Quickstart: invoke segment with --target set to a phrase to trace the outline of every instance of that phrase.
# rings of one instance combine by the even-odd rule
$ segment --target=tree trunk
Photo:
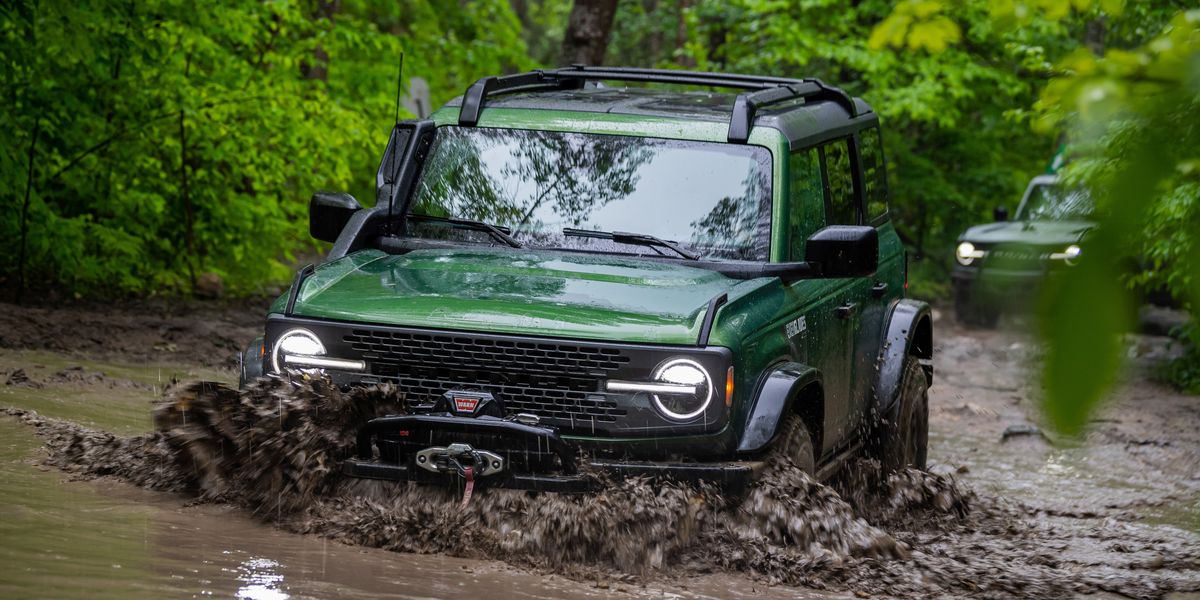
[[[1105,50],[1105,46],[1107,29],[1107,18],[1102,16],[1088,22],[1085,27],[1085,45],[1097,56],[1103,56]]]
[[[40,130],[40,119],[35,119],[28,154],[28,162],[27,181],[22,208],[20,226],[20,242],[18,268],[18,280],[15,299],[17,304],[21,304],[26,283],[27,240],[28,236],[28,214],[33,180],[35,172],[36,145]]]
[[[528,29],[529,25],[529,8],[526,0],[510,0],[510,5],[514,14],[521,23],[524,29]]]
[[[676,46],[677,50],[681,50],[686,46],[688,39],[688,32],[686,16],[689,5],[688,0],[679,0],[676,25]],[[696,66],[694,61],[686,52],[681,52],[677,57],[676,63],[680,66],[686,68],[691,68]]]
[[[186,265],[188,270],[191,289],[194,294],[196,283],[196,277],[193,262],[195,255],[194,224],[194,212],[190,196],[189,183],[187,171],[187,144],[185,120],[185,112],[181,109],[178,114],[180,142],[180,166],[181,194],[185,220]]]
[[[319,43],[314,49],[312,62],[305,62],[301,64],[301,73],[305,78],[327,81],[328,75],[329,55]],[[326,20],[332,23],[335,16],[341,9],[341,0],[317,0],[312,18],[319,20]]]
[[[562,58],[565,64],[599,65],[603,64],[616,11],[618,0],[575,0],[564,37],[564,41]]]
[[[655,27],[649,32],[647,42],[650,59],[645,66],[655,66],[662,60],[663,46],[663,31],[661,27]],[[650,0],[645,3],[644,9],[647,14],[655,15],[659,15],[659,4],[658,0]]]

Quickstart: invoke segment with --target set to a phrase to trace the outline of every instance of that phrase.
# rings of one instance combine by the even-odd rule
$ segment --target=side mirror
[[[814,266],[817,270],[821,278],[838,278],[865,277],[873,274],[877,271],[879,247],[877,230],[872,226],[850,226],[832,225],[819,230],[809,237],[806,243],[806,262]]]
[[[315,192],[309,203],[310,228],[310,234],[313,238],[328,242],[335,242],[353,214],[362,208],[356,199],[348,193],[332,192]]]
[[[994,209],[993,215],[996,222],[1004,222],[1009,220],[1009,214],[1008,210],[1006,206],[999,206]]]

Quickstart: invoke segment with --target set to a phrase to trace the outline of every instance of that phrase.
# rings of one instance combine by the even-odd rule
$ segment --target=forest
[[[965,227],[989,221],[996,206],[1014,207],[1030,177],[1053,169],[1093,190],[1104,214],[1092,257],[1044,294],[1040,328],[1047,340],[1047,392],[1088,404],[1108,382],[1063,374],[1119,362],[1114,333],[1126,330],[1134,304],[1153,292],[1196,314],[1200,301],[1196,233],[1200,227],[1200,11],[1186,1],[1055,0],[463,0],[232,0],[197,9],[195,3],[172,0],[16,1],[0,6],[0,77],[5,98],[0,113],[5,139],[0,149],[0,233],[8,259],[0,267],[0,287],[11,301],[29,303],[203,294],[258,295],[279,292],[299,260],[322,250],[307,234],[307,201],[315,190],[343,190],[371,203],[375,170],[397,111],[397,69],[403,55],[401,119],[425,115],[483,76],[572,63],[641,66],[821,78],[869,101],[884,122],[893,218],[911,256],[911,295],[936,301],[948,296],[955,241]],[[1185,388],[1200,389],[1200,334],[1194,324],[1176,334],[1191,345],[1187,355],[1165,367],[1165,376]],[[1066,430],[1079,427],[1076,410],[1055,416]]]

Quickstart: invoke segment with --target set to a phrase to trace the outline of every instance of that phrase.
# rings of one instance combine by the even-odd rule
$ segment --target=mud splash
[[[743,572],[765,581],[863,593],[919,597],[935,594],[1048,597],[1105,590],[1143,597],[1197,589],[1198,551],[1128,529],[1094,534],[1122,540],[1132,556],[1151,548],[1162,561],[1149,575],[1111,567],[1088,556],[1073,558],[1056,552],[1081,534],[1035,520],[1020,507],[973,495],[948,476],[906,470],[883,477],[876,465],[864,461],[831,487],[817,483],[785,461],[774,461],[767,476],[742,499],[724,498],[716,490],[635,479],[607,483],[602,494],[556,495],[493,489],[477,496],[467,511],[459,510],[457,490],[343,478],[337,464],[351,453],[357,428],[375,416],[401,412],[401,396],[385,385],[343,393],[323,380],[304,384],[265,379],[243,394],[219,384],[197,383],[174,387],[154,409],[156,433],[123,438],[12,408],[7,411],[35,428],[49,450],[44,462],[85,478],[113,476],[148,489],[194,492],[199,501],[232,503],[288,531],[319,535],[347,543],[400,551],[498,559],[524,567],[585,578],[608,578],[618,573],[650,577],[719,571]]]

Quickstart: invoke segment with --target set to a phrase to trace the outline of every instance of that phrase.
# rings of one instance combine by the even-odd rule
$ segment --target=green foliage
[[[254,292],[289,275],[284,265],[312,248],[306,233],[306,200],[315,189],[345,189],[371,205],[374,171],[393,116],[397,56],[407,51],[406,77],[423,76],[439,104],[459,92],[481,74],[527,67],[528,61],[517,21],[505,0],[466,3],[451,12],[434,0],[381,1],[351,0],[330,6],[297,2],[238,2],[203,8],[176,0],[145,2],[20,2],[0,7],[0,77],[6,97],[0,108],[0,122],[10,137],[0,150],[0,187],[4,195],[0,231],[8,256],[19,257],[22,221],[27,229],[27,282],[34,288],[56,287],[81,294],[187,292],[199,273],[217,273],[233,292]],[[15,258],[0,266],[0,277],[11,287],[21,268]],[[22,217],[29,183],[27,221]]]
[[[1182,390],[1192,394],[1200,395],[1200,327],[1194,321],[1177,332],[1178,337],[1184,345],[1182,355],[1160,365],[1158,374],[1160,378]]]
[[[905,291],[908,297],[930,302],[934,302],[950,296],[951,287],[945,271],[935,262],[927,260],[910,262],[908,276],[909,288]]]
[[[868,39],[869,46],[874,49],[890,46],[904,48],[913,51],[927,50],[931,52],[940,52],[961,41],[961,31],[958,24],[944,14],[948,7],[935,0],[905,0],[896,6],[891,13],[875,27]]]

